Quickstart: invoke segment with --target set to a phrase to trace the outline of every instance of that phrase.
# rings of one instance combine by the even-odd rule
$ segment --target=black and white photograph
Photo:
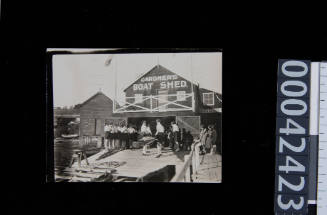
[[[124,214],[207,215],[240,214],[326,215],[327,189],[327,34],[325,6],[308,2],[292,4],[241,2],[203,2],[189,3],[175,2],[150,3],[109,1],[83,1],[75,2],[46,1],[41,3],[33,1],[1,1],[1,66],[3,85],[2,137],[3,177],[4,214],[25,214],[29,212],[44,214]]]
[[[54,176],[55,182],[175,182],[198,183],[222,183],[222,51],[202,52],[143,53],[97,53],[101,49],[80,49],[76,52],[72,49],[47,49],[48,53],[53,52],[51,65],[52,71],[53,107],[53,152]],[[69,50],[70,54],[59,53],[59,51]]]

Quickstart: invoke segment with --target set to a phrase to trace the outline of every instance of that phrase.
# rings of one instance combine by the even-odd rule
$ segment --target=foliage
[[[59,137],[63,134],[78,134],[79,132],[79,124],[68,124],[75,119],[71,118],[58,118],[57,121],[57,125],[55,131],[55,137]]]

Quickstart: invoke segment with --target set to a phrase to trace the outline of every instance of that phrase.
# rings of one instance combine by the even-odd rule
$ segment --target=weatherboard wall
[[[105,120],[110,118],[111,116],[112,118],[113,108],[113,104],[112,100],[103,94],[102,93],[98,93],[92,97],[85,102],[84,102],[80,108],[80,128],[81,136],[86,135],[91,136],[95,135],[98,136],[103,136],[104,134],[104,126]]]

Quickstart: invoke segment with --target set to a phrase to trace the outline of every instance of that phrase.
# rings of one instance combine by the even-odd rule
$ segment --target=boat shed
[[[160,118],[164,126],[168,126],[172,120],[177,121],[180,128],[184,128],[189,131],[194,135],[199,135],[200,123],[209,124],[215,124],[217,129],[221,130],[221,115],[222,101],[221,94],[202,88],[190,81],[160,65],[156,65],[149,71],[140,77],[124,90],[125,94],[125,98],[118,98],[114,105],[113,110],[115,116],[123,116],[127,118],[128,123],[140,126],[144,119],[150,124],[150,128],[155,130],[155,119]],[[218,134],[222,132],[218,131]]]

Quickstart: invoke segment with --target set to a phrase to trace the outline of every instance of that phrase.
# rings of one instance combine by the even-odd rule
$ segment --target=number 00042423
[[[309,122],[308,113],[310,109],[310,104],[308,98],[310,71],[310,61],[290,60],[279,60],[278,77],[277,113],[276,142],[275,198],[275,214],[285,214],[304,213],[307,209],[307,196],[308,154],[308,132]]]

